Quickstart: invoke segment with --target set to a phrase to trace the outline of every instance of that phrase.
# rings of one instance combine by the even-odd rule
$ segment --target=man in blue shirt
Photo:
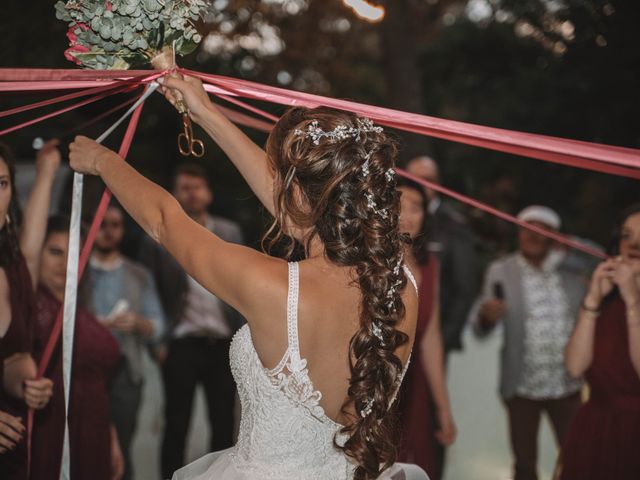
[[[151,273],[143,266],[124,257],[120,250],[124,232],[124,220],[122,210],[116,206],[109,206],[95,242],[95,249],[89,262],[90,309],[110,330],[121,346],[124,358],[110,386],[110,399],[112,419],[117,431],[125,462],[124,480],[133,478],[132,465],[130,455],[132,439],[135,432],[138,412],[142,396],[143,370],[142,355],[145,347],[156,342],[164,333],[164,316]]]

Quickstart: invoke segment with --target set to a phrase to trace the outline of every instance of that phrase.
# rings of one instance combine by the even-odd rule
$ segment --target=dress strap
[[[299,264],[296,262],[288,262],[288,285],[287,308],[287,318],[288,346],[289,354],[296,360],[300,359],[299,343],[298,336],[298,308],[299,286]]]
[[[413,285],[415,289],[417,296],[419,293],[418,288],[416,280],[414,276],[410,270],[406,265],[402,265],[405,273],[407,277]]]

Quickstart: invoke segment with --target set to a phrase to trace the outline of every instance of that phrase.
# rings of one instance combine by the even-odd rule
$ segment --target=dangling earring
[[[6,222],[6,225],[10,225],[11,221],[9,213],[7,213],[5,218]]]

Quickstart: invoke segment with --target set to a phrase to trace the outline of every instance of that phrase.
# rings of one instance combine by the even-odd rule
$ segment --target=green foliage
[[[496,127],[587,141],[638,148],[640,141],[636,118],[640,97],[637,81],[640,76],[640,32],[636,26],[640,13],[640,4],[631,0],[612,0],[606,9],[598,2],[573,2],[550,18],[548,12],[535,8],[537,1],[514,2],[519,10],[511,22],[492,21],[482,24],[461,20],[443,31],[437,41],[423,46],[420,60],[425,111],[436,116]],[[613,214],[638,199],[637,181],[566,167],[449,142],[433,142],[431,153],[440,160],[445,183],[513,214],[527,204],[540,203],[552,206],[562,214],[567,231],[606,243]],[[554,36],[554,24],[570,21],[575,31],[570,39]],[[518,35],[514,27],[523,20],[539,29],[532,35]],[[553,42],[566,41],[566,49],[560,53],[549,47],[548,38]]]
[[[465,17],[466,0],[396,0],[385,2],[388,17],[377,25],[358,20],[341,0],[218,0],[197,24],[200,34],[219,38],[219,50],[210,42],[179,62],[185,67],[235,77],[446,118],[485,125],[638,148],[640,143],[637,115],[640,93],[637,84],[640,77],[640,28],[640,1],[630,0],[486,0],[494,13],[488,19],[472,21]],[[614,213],[638,198],[637,182],[444,141],[430,139],[422,152],[432,154],[439,161],[446,185],[512,213],[528,203],[548,203],[563,214],[568,231],[604,241]],[[50,21],[51,7],[44,2],[3,1],[3,12],[10,21],[0,22],[0,37],[8,47],[0,51],[0,65],[53,68],[63,67],[64,27],[71,22],[80,35],[87,35],[87,47],[101,42],[104,52],[83,52],[92,62],[108,58],[134,40],[143,28],[149,49],[157,51],[172,41],[171,29],[171,20],[154,27],[153,9],[161,2],[114,2],[113,17],[103,11],[91,32],[84,32],[72,18],[66,2],[56,3],[56,15],[66,23]],[[166,120],[172,108],[151,97],[152,107],[145,111],[134,147],[145,153],[135,156],[136,165],[166,182],[176,158],[174,129],[181,127]],[[222,155],[212,142],[206,145],[215,188],[222,190],[218,202],[231,198],[243,200],[219,211],[238,217],[257,235],[251,195],[243,180],[227,162],[219,161]],[[51,126],[58,134],[105,110],[103,103],[67,114]],[[32,136],[43,134],[41,125],[19,131],[11,139],[18,151],[30,156]],[[101,19],[115,20],[129,9],[127,30],[111,26],[111,39],[102,39]],[[273,54],[260,49],[267,41],[242,42],[248,35],[267,40],[270,26],[283,46]],[[401,160],[408,160],[417,148],[409,149],[413,137],[424,142],[425,138],[401,133]],[[575,27],[574,38],[564,37],[558,27],[567,20]],[[137,58],[127,59],[133,66],[148,63],[147,52],[136,50]],[[86,16],[93,14],[99,2],[82,0],[74,3],[88,7]],[[285,109],[263,102],[257,105],[277,115]],[[525,22],[533,27],[527,37],[519,34],[518,26]],[[553,51],[557,41],[565,45],[564,53]],[[496,221],[491,228],[502,231],[506,226]],[[181,53],[194,44],[183,40]],[[404,66],[415,64],[415,76]],[[260,144],[265,137],[251,131]],[[17,97],[11,107],[25,102]],[[415,108],[404,104],[415,100]]]
[[[203,38],[196,28],[196,24],[206,10],[209,2],[205,0],[75,0],[59,1],[55,4],[56,17],[69,24],[68,36],[70,41],[70,48],[64,53],[68,59],[90,69],[122,69],[147,67],[150,61],[163,47],[175,45],[175,53],[182,56],[191,53]]]

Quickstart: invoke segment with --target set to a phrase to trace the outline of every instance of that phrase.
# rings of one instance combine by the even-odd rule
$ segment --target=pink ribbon
[[[379,123],[396,129],[569,166],[637,179],[640,179],[640,150],[507,130],[454,121],[299,92],[263,85],[249,81],[180,69],[176,69],[181,73],[199,78],[204,82],[206,90],[227,101],[259,115],[270,121],[276,121],[277,117],[239,100],[235,97],[255,99],[288,106],[302,106],[309,107],[326,106],[349,111],[366,116]],[[129,71],[57,70],[49,69],[0,69],[0,91],[20,91],[86,88],[90,90],[69,95],[0,113],[0,117],[81,96],[102,92],[98,95],[73,105],[14,127],[0,131],[0,135],[13,131],[97,100],[122,88],[117,86],[120,82],[144,83],[163,75],[167,72]],[[398,169],[399,173],[442,193],[498,217],[552,238],[564,244],[598,257],[603,258],[602,253],[584,246],[558,234],[554,234],[530,225],[494,208],[441,186],[426,182]],[[267,132],[271,130],[272,124],[223,107],[223,113],[236,123]]]
[[[180,69],[182,74],[195,76],[212,85],[204,87],[210,92],[219,95],[234,95],[290,106],[304,106],[312,108],[322,105],[343,110],[351,111],[370,118],[378,123],[402,130],[471,145],[542,160],[640,179],[640,150],[558,138],[549,136],[519,132],[442,119],[385,108],[367,105],[263,85],[243,80]],[[611,164],[628,169],[611,168]]]
[[[443,194],[504,220],[530,230],[544,236],[552,239],[571,248],[581,251],[589,255],[602,259],[608,258],[608,256],[599,250],[590,247],[575,241],[561,234],[541,228],[533,224],[520,220],[515,217],[469,197],[442,186],[428,181],[414,175],[400,168],[395,168],[395,171],[400,175]]]
[[[558,233],[543,229],[535,225],[520,220],[513,216],[472,198],[456,192],[441,185],[430,182],[414,175],[400,168],[395,168],[396,173],[403,176],[452,198],[506,221],[528,229],[554,240],[569,247],[583,252],[594,257],[602,259],[609,258],[604,253],[599,250],[595,249],[573,240],[568,237]],[[254,128],[268,133],[272,128],[274,124],[269,124],[248,116],[238,116],[231,120],[238,124]],[[265,113],[252,106],[252,111],[259,114]],[[223,108],[227,117],[229,109],[218,106],[218,108]]]
[[[273,123],[266,122],[244,114],[232,109],[220,105],[216,105],[228,119],[234,123],[268,133],[273,127]]]
[[[82,101],[47,114],[0,131],[0,136],[7,134],[20,129],[67,112],[102,99],[117,93],[127,92],[139,87],[137,84],[132,85],[128,84],[104,92],[98,95],[96,95]]]
[[[83,90],[38,102],[18,107],[0,112],[0,118],[42,107],[86,96],[94,95],[114,89],[118,84],[127,83],[132,83],[129,81],[119,81],[114,83],[111,83],[105,86],[101,86]]]
[[[181,73],[198,77],[208,83],[207,90],[217,95],[236,96],[261,100],[284,105],[313,107],[321,105],[355,112],[369,117],[378,123],[402,130],[494,150],[596,171],[640,179],[640,150],[558,138],[549,136],[518,132],[454,121],[335,99],[263,85],[248,81],[182,69],[177,69]],[[149,71],[109,71],[33,69],[0,69],[0,91],[16,91],[85,88],[108,85],[119,80],[141,81],[146,75],[149,81]],[[156,72],[152,78],[162,75],[167,72]]]
[[[136,83],[146,83],[166,74],[166,71],[155,71],[151,75],[148,70],[140,71],[133,71],[134,75],[130,75],[132,71],[105,71],[83,70],[35,70],[46,72],[57,72],[62,74],[49,76],[44,75],[32,77],[29,73],[29,69],[0,69],[0,92],[50,91],[55,90],[84,89],[100,86],[113,86],[125,81]],[[21,72],[25,77],[20,77]]]
[[[80,80],[121,80],[141,78],[149,76],[150,70],[101,70],[67,69],[18,68],[0,68],[0,82],[6,81],[21,82],[46,82],[57,81]],[[161,76],[165,72],[160,72]]]

